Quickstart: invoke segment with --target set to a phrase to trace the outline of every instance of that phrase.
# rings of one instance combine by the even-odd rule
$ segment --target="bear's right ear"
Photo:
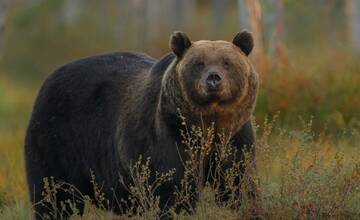
[[[176,31],[171,35],[169,45],[172,50],[177,57],[182,57],[182,56],[187,49],[191,46],[191,42],[187,35],[185,33],[178,31]]]

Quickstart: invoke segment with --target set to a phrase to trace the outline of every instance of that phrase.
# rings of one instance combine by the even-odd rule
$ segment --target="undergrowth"
[[[245,169],[245,173],[240,184],[241,194],[236,193],[240,186],[235,184],[234,179],[240,174],[240,164],[236,161],[223,173],[218,173],[226,178],[226,186],[232,196],[226,203],[219,203],[217,191],[217,183],[200,184],[207,180],[203,172],[204,160],[211,151],[217,150],[216,160],[225,161],[234,153],[229,138],[222,134],[215,134],[213,128],[202,129],[192,126],[182,132],[188,156],[184,162],[185,172],[181,187],[175,192],[178,203],[188,203],[191,209],[190,200],[195,196],[200,196],[195,210],[184,211],[176,214],[174,209],[170,207],[167,214],[172,215],[174,219],[248,219],[254,216],[265,219],[360,219],[360,167],[359,148],[360,134],[358,130],[353,130],[350,137],[334,139],[323,133],[314,133],[311,120],[303,124],[303,130],[285,130],[276,126],[276,116],[271,120],[266,119],[261,125],[255,125],[258,134],[255,160],[256,172],[252,169]],[[69,205],[75,213],[71,219],[157,219],[160,215],[164,215],[159,206],[159,198],[155,192],[158,187],[171,180],[176,170],[160,173],[150,169],[151,158],[139,157],[138,161],[134,162],[131,167],[132,184],[126,186],[131,195],[129,204],[131,212],[123,216],[119,216],[103,210],[108,203],[93,175],[94,190],[97,194],[95,201],[85,195],[77,194],[75,189],[65,183],[58,183],[50,178],[46,180],[44,195],[48,201],[56,202],[56,191],[65,188],[70,193],[80,195],[72,201],[64,201],[64,206]],[[15,201],[2,206],[0,213],[0,219],[6,219],[13,218],[20,219],[31,212],[30,204]],[[74,203],[75,199],[81,199],[86,203],[84,217],[79,216]],[[49,207],[54,215],[61,214],[63,210],[59,210],[54,206]],[[248,195],[249,189],[256,190],[257,194],[255,198]],[[150,177],[153,172],[157,174],[155,180],[150,181]],[[189,189],[196,185],[196,195]],[[219,143],[213,144],[215,136],[218,136]],[[247,167],[255,167],[250,165],[253,161],[246,161]],[[14,217],[14,212],[9,212],[13,208],[18,215]],[[96,208],[95,203],[101,208]],[[102,208],[99,204],[105,204]]]

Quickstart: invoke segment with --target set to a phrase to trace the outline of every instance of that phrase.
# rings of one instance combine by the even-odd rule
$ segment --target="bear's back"
[[[74,61],[62,66],[53,72],[44,82],[42,90],[57,87],[62,90],[65,89],[71,89],[71,95],[81,95],[85,93],[89,94],[90,90],[98,90],[106,86],[115,86],[124,88],[131,85],[131,81],[137,77],[140,73],[145,73],[153,66],[156,61],[157,60],[145,54],[125,52],[114,52],[116,53],[111,53],[88,57]]]
[[[66,181],[74,182],[80,175],[78,170],[68,168],[69,160],[73,166],[86,168],[91,167],[91,161],[96,161],[101,154],[112,152],[110,155],[115,157],[115,151],[110,147],[115,145],[115,136],[116,124],[119,118],[119,113],[125,100],[130,95],[127,91],[133,87],[135,81],[139,81],[139,78],[146,77],[151,67],[155,64],[156,60],[144,54],[123,52],[107,54],[84,58],[65,65],[54,71],[45,81],[39,93],[35,103],[26,136],[25,150],[28,173],[30,183],[36,179],[37,172],[35,166],[46,167],[47,171],[43,175],[62,177]],[[76,159],[76,155],[83,155],[85,152],[93,152],[80,160]],[[88,173],[88,169],[83,169],[84,175]],[[44,164],[46,161],[54,161],[50,164]],[[109,161],[115,159],[110,157]],[[53,163],[58,165],[52,167]]]
[[[34,107],[34,114],[38,108],[45,106],[49,113],[53,114],[62,110],[62,107],[67,108],[63,110],[68,112],[72,110],[84,110],[86,113],[90,106],[104,104],[108,101],[114,104],[115,100],[121,103],[122,97],[126,90],[133,85],[133,83],[137,78],[145,76],[157,60],[144,54],[124,52],[111,53],[83,58],[72,62],[62,66],[53,72],[45,81],[40,91]]]

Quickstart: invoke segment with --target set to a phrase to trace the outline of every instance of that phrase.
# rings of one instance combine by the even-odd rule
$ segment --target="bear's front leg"
[[[250,207],[252,213],[256,214],[258,209],[257,200],[257,189],[252,175],[255,171],[255,135],[250,121],[248,121],[237,134],[235,134],[231,141],[231,147],[234,148],[231,155],[224,161],[219,161],[219,163],[212,166],[215,167],[214,176],[215,178],[214,183],[217,202],[220,204],[229,206],[233,209],[238,209],[242,205],[246,205],[241,203],[246,198],[247,203]]]
[[[183,185],[176,181],[173,181],[162,184],[158,189],[156,194],[160,197],[160,204],[159,204],[161,211],[159,215],[159,219],[172,219],[172,214],[178,214],[184,211],[188,213],[193,213],[196,207],[196,203],[198,199],[198,193],[196,189],[196,185],[190,182],[188,186],[191,186],[185,192],[183,187]]]

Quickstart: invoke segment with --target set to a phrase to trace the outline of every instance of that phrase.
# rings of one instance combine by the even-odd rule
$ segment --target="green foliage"
[[[326,48],[322,48],[325,55],[321,55],[323,60],[318,59],[319,54],[303,56],[294,60],[292,65],[280,70],[272,72],[261,79],[260,92],[255,113],[257,119],[262,122],[266,115],[274,115],[280,111],[279,123],[287,127],[295,127],[300,116],[306,119],[314,116],[314,122],[315,131],[325,129],[332,132],[336,132],[354,128],[359,129],[360,107],[360,102],[358,98],[360,95],[360,72],[359,65],[346,54],[332,51]]]
[[[2,59],[0,60],[3,71],[9,72],[8,76],[19,81],[32,82],[37,82],[58,66],[71,60],[77,58],[91,54],[114,50],[117,46],[115,37],[110,30],[104,29],[93,29],[94,25],[99,28],[100,25],[97,18],[93,18],[90,12],[85,14],[84,19],[72,24],[65,24],[61,16],[61,1],[50,0],[52,1],[46,1],[41,4],[34,4],[27,8],[17,7],[12,10],[9,19],[9,23],[4,36],[6,44],[4,46]]]

